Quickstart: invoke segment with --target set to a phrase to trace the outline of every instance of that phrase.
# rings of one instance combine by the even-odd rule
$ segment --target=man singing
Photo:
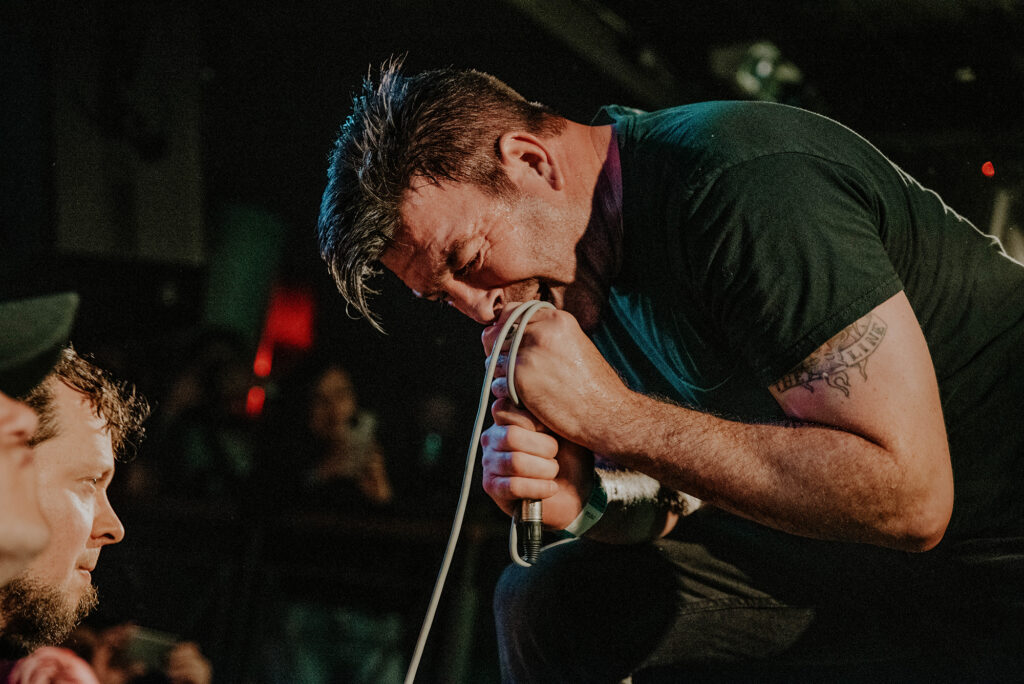
[[[583,538],[544,553],[534,568],[509,568],[494,597],[503,677],[514,682],[598,681],[834,675],[858,678],[940,672],[962,659],[971,673],[1016,671],[1024,602],[1024,432],[1017,428],[1024,403],[1024,365],[1011,361],[1024,342],[1024,267],[860,137],[825,117],[776,103],[708,102],[648,113],[617,106],[604,107],[590,126],[568,121],[484,73],[446,69],[405,77],[393,63],[357,97],[332,153],[319,221],[320,249],[344,297],[371,320],[369,279],[383,264],[421,298],[447,303],[482,324],[488,354],[500,324],[518,303],[543,298],[557,307],[534,315],[519,350],[514,379],[522,407],[511,405],[501,356],[490,428],[484,435],[484,489],[506,513],[522,498],[543,499],[545,525]],[[606,496],[609,504],[593,527],[580,524],[581,510]],[[682,491],[706,503],[692,512]]]

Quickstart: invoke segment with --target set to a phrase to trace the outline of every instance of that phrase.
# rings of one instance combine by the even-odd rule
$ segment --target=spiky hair
[[[415,178],[436,184],[444,181],[473,183],[493,197],[514,196],[514,189],[500,165],[499,138],[508,131],[523,130],[540,135],[558,134],[566,122],[543,105],[528,101],[497,78],[475,70],[440,69],[408,77],[401,74],[402,59],[391,59],[381,67],[376,86],[368,74],[329,156],[328,180],[321,204],[318,226],[320,251],[342,296],[379,331],[383,329],[369,306],[368,297],[376,293],[369,281],[378,274],[380,257],[393,242],[400,227],[400,204]]]

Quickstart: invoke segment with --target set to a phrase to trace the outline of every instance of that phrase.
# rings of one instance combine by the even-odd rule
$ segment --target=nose
[[[125,530],[119,518],[113,509],[105,494],[98,503],[99,508],[96,513],[92,533],[92,537],[97,547],[121,542],[125,534]]]
[[[502,304],[502,293],[501,289],[485,290],[474,288],[462,283],[455,283],[449,290],[448,294],[450,302],[461,313],[482,324],[491,324],[501,312]]]

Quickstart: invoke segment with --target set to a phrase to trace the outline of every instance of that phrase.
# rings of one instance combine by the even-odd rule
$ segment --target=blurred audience
[[[195,642],[180,641],[173,635],[149,629],[130,623],[123,623],[98,631],[86,626],[78,627],[65,645],[90,664],[100,684],[210,684],[213,680],[212,665]]]
[[[182,499],[241,503],[247,494],[259,441],[255,425],[246,412],[247,394],[252,381],[251,354],[241,337],[228,329],[211,329],[203,332],[181,352],[177,374],[172,379],[153,428],[149,451],[152,455],[144,490]]]
[[[388,466],[377,436],[377,417],[373,412],[360,406],[356,389],[350,373],[337,362],[316,360],[298,372],[282,402],[285,412],[277,418],[280,429],[271,452],[266,455],[267,481],[280,509],[341,512],[385,510],[395,501],[396,496]]]
[[[0,592],[0,682],[116,684],[160,683],[211,684],[212,663],[193,642],[153,643],[153,632],[127,623],[99,631],[80,629],[72,643],[64,638],[96,605],[98,595],[90,580],[102,547],[120,542],[125,532],[108,499],[115,463],[139,435],[147,407],[131,388],[117,382],[71,350],[61,353],[68,331],[51,344],[49,364],[28,381],[5,385],[8,332],[25,326],[5,326],[0,303],[0,551],[0,581],[13,578]],[[267,384],[274,432],[247,414],[246,395],[253,381],[249,349],[231,332],[212,330],[198,336],[175,364],[176,374],[167,380],[145,459],[132,465],[138,476],[124,493],[140,502],[154,494],[217,503],[259,504],[261,516],[293,513],[340,514],[346,521],[340,529],[396,513],[439,514],[435,502],[455,504],[465,445],[455,403],[446,393],[436,390],[421,398],[407,417],[396,408],[382,440],[377,413],[361,403],[353,376],[341,362],[312,359],[275,395],[276,383]],[[262,680],[274,682],[398,682],[404,671],[408,637],[404,614],[395,601],[373,596],[346,597],[285,589],[268,610]],[[328,549],[312,561],[326,572],[367,576],[392,567],[402,544],[390,535],[356,533],[352,543]],[[387,460],[390,453],[402,457],[402,468]]]
[[[271,660],[263,674],[264,680],[271,684],[339,684],[397,684],[403,681],[405,665],[402,618],[396,613],[374,613],[345,606],[334,606],[324,603],[292,603],[285,610],[283,640],[271,647],[267,654]]]
[[[394,494],[383,455],[376,436],[377,418],[373,413],[359,407],[357,394],[352,379],[347,371],[337,364],[331,364],[316,376],[309,399],[307,424],[314,448],[304,474],[305,490],[321,503],[344,506],[345,501],[355,498],[377,506],[383,506],[392,502]]]
[[[406,435],[406,449],[409,455],[409,473],[418,480],[415,490],[419,511],[428,510],[433,514],[447,519],[456,507],[464,473],[466,454],[472,430],[473,415],[461,415],[459,406],[453,396],[438,387],[427,391],[416,401],[414,415]],[[471,519],[480,513],[490,514],[491,506],[475,506],[468,513]],[[470,493],[482,499],[482,491],[476,486]]]
[[[394,488],[388,462],[378,440],[376,414],[361,405],[351,373],[338,361],[313,358],[286,383],[275,418],[277,438],[266,460],[268,470],[263,479],[269,500],[284,514],[322,513],[343,515],[347,525],[358,526],[360,520],[373,520],[392,513],[399,495]],[[401,681],[404,659],[402,618],[397,612],[374,606],[372,600],[347,601],[338,596],[320,596],[283,581],[277,601],[269,609],[268,639],[264,649],[263,678],[269,682],[306,682],[316,684],[339,682],[384,684]],[[360,573],[382,570],[394,541],[380,535],[354,533],[343,547],[323,547],[317,554],[316,564],[338,574],[357,567]]]

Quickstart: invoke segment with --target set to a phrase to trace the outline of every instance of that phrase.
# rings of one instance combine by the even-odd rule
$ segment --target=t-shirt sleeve
[[[879,228],[881,206],[867,181],[853,169],[806,153],[770,154],[731,166],[707,180],[695,196],[685,229],[684,246],[696,294],[703,301],[707,314],[733,352],[741,356],[765,386],[772,384],[830,338],[903,288],[885,250]]]

